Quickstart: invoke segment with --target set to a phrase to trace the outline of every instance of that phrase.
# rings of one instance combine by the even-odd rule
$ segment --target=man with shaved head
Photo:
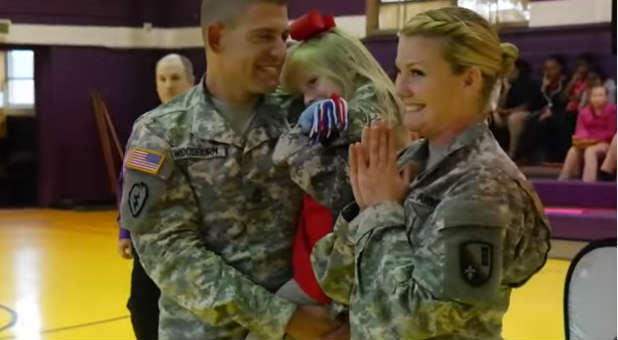
[[[279,74],[285,58],[288,23],[286,0],[202,0],[201,23],[208,70],[200,83],[175,99],[141,116],[135,123],[128,143],[123,172],[124,181],[120,223],[131,232],[133,243],[145,270],[161,290],[159,329],[159,339],[243,339],[249,332],[262,339],[280,339],[286,334],[294,338],[318,338],[339,326],[323,306],[300,306],[273,294],[292,277],[292,251],[296,221],[302,202],[302,190],[291,180],[288,168],[275,166],[272,159],[273,150],[280,136],[290,128],[287,122],[288,109],[273,91],[279,86]],[[316,169],[316,188],[328,188],[320,195],[344,202],[331,182],[334,169]]]
[[[168,54],[160,59],[157,63],[156,68],[156,81],[157,93],[162,103],[166,103],[168,102],[178,95],[187,91],[194,85],[195,81],[193,66],[189,59],[184,56],[176,54]]]
[[[131,314],[131,321],[136,339],[141,340],[156,340],[158,336],[159,315],[158,300],[160,296],[160,291],[156,285],[145,272],[139,260],[138,254],[133,251],[129,232],[121,226],[119,235],[118,250],[121,257],[127,259],[134,259],[131,277],[131,289],[127,307]],[[184,56],[177,54],[169,54],[158,60],[155,68],[156,88],[159,100],[164,104],[170,101],[177,96],[189,90],[195,82],[193,66],[190,60]],[[122,173],[119,178],[122,184]]]

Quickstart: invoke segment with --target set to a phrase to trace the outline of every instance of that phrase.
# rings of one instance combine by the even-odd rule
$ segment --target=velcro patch
[[[129,205],[129,209],[133,217],[138,217],[142,211],[145,205],[148,198],[149,192],[148,186],[145,183],[141,182],[139,183],[135,183],[132,187],[129,193],[129,196],[127,201]]]
[[[165,155],[159,152],[143,148],[133,147],[130,151],[126,161],[126,168],[139,171],[150,174],[157,175],[163,164],[165,160]]]
[[[467,283],[473,286],[478,286],[482,285],[490,279],[492,274],[493,260],[493,246],[487,242],[479,241],[469,241],[460,245],[459,253],[460,263],[460,270],[463,280]]]
[[[222,145],[213,145],[215,146],[203,147],[186,147],[176,148],[172,150],[172,156],[174,160],[189,159],[204,159],[223,158],[227,156],[226,147]]]

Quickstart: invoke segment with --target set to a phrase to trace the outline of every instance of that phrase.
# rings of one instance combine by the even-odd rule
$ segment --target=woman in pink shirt
[[[587,182],[596,181],[599,165],[609,148],[609,144],[616,132],[616,104],[608,104],[607,90],[601,84],[590,89],[590,94],[589,105],[580,111],[577,121],[575,134],[573,137],[573,143],[566,157],[559,179],[580,178],[583,161],[583,174],[582,179]]]

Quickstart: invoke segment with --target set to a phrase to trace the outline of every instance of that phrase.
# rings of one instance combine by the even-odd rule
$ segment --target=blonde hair
[[[284,91],[295,94],[301,93],[298,75],[307,72],[314,72],[319,75],[325,76],[339,86],[342,90],[341,96],[350,102],[350,106],[354,107],[353,99],[355,91],[363,85],[371,84],[375,89],[377,104],[382,111],[381,115],[383,119],[394,122],[396,126],[402,126],[402,119],[400,111],[401,106],[393,83],[372,55],[360,41],[338,29],[334,29],[301,42],[290,49],[281,73],[281,85]]]
[[[446,39],[443,50],[443,55],[455,74],[460,74],[470,67],[478,67],[483,75],[484,82],[481,95],[482,107],[486,107],[495,86],[500,86],[498,80],[507,76],[513,71],[515,61],[518,57],[519,51],[515,45],[508,43],[501,43],[497,34],[483,17],[468,9],[459,7],[446,7],[420,13],[409,20],[404,26],[400,33],[406,37],[414,36],[437,37]]]

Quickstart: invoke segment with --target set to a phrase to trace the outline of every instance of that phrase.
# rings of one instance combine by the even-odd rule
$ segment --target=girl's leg
[[[508,154],[513,160],[517,156],[517,152],[519,148],[520,143],[519,141],[524,129],[526,121],[530,113],[523,111],[518,111],[520,112],[515,112],[509,115],[507,122],[510,135],[509,148]]]
[[[610,143],[608,151],[602,164],[600,169],[604,172],[608,174],[616,174],[617,158],[617,153],[616,134]]]
[[[584,153],[584,168],[582,180],[586,182],[593,182],[597,180],[597,173],[599,168],[599,164],[607,152],[609,144],[605,143],[599,143],[594,145],[587,148]]]
[[[571,147],[568,152],[561,171],[560,175],[558,179],[561,180],[567,180],[573,178],[579,178],[580,176],[583,151],[574,147]]]

